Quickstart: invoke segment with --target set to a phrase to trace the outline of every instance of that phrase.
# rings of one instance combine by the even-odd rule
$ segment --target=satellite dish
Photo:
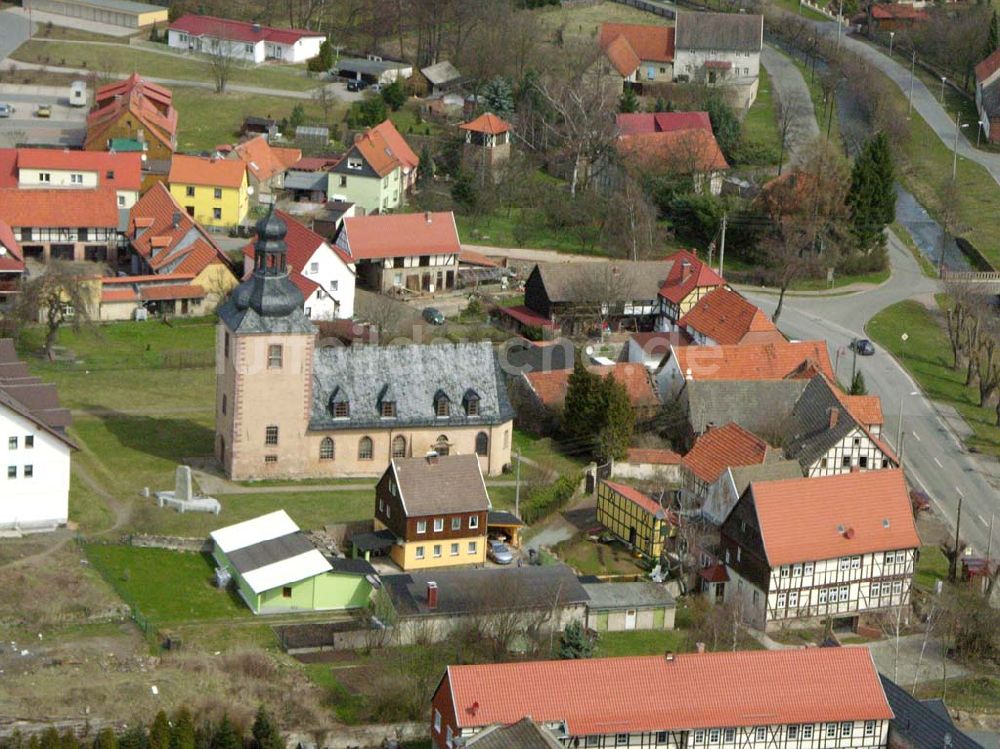
[[[4,246],[0,245],[0,257],[2,257],[7,254],[7,250]]]
[[[252,186],[248,186],[247,190],[247,194],[249,195],[253,195],[254,193],[254,189]]]
[[[594,351],[594,347],[592,346],[587,346],[585,350],[586,354],[589,356],[593,355]]]

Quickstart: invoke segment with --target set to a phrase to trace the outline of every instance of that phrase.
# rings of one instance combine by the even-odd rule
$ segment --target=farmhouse
[[[140,153],[107,153],[72,151],[60,149],[24,148],[16,150],[16,186],[22,189],[84,189],[102,187],[113,187],[116,192],[118,209],[128,209],[132,207],[138,199],[142,180],[141,165],[142,161]],[[3,187],[14,186],[3,180]]]
[[[612,66],[622,78],[623,82],[657,82],[668,83],[673,80],[675,28],[665,25],[649,25],[614,23],[603,23],[599,29],[598,44]]]
[[[14,240],[19,242],[24,258],[47,262],[51,259],[75,261],[105,261],[117,256],[120,237],[119,228],[123,223],[117,203],[116,190],[112,187],[67,190],[56,188],[23,189],[17,188],[0,188],[0,220],[10,227]]]
[[[676,16],[674,73],[675,79],[711,86],[722,86],[736,89],[741,95],[743,105],[748,108],[756,98],[763,37],[763,16],[754,14],[693,12],[681,11]]]
[[[623,542],[628,544],[648,559],[658,560],[664,551],[664,545],[668,538],[677,532],[677,516],[664,505],[662,498],[658,500],[630,486],[601,479],[597,488],[597,521]]]
[[[239,225],[247,215],[249,208],[249,199],[247,169],[243,161],[183,155],[177,154],[172,158],[168,179],[171,194],[189,216],[206,226],[229,227]]]
[[[315,31],[269,27],[260,24],[195,14],[185,14],[170,24],[168,31],[168,45],[175,49],[214,55],[223,55],[257,64],[269,61],[293,64],[305,62],[318,54],[326,35]]]
[[[210,536],[213,543],[212,556],[218,567],[230,575],[241,598],[255,614],[353,609],[366,607],[376,578],[374,569],[364,560],[325,557],[282,509],[262,516],[213,531]]]
[[[149,82],[134,73],[128,79],[108,84],[96,89],[94,105],[87,117],[87,131],[84,148],[89,151],[100,151],[109,150],[115,142],[135,143],[143,149],[149,159],[155,161],[169,161],[176,148],[177,112],[173,105],[171,90]]]
[[[823,617],[846,620],[856,626],[863,615],[908,605],[919,542],[905,481],[901,471],[877,471],[813,478],[752,482],[721,527],[721,545],[731,581],[726,587],[725,598],[741,608],[748,623],[758,628],[772,627],[785,621]]]
[[[10,226],[0,219],[0,310],[6,310],[15,303],[25,269],[24,258],[19,244]]]

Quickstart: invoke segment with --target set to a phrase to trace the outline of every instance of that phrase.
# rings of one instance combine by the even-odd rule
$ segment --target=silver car
[[[9,118],[15,111],[13,106],[8,104],[0,103],[0,118]]]
[[[489,543],[488,557],[497,564],[502,565],[512,564],[514,556],[507,544],[499,540],[490,540]]]

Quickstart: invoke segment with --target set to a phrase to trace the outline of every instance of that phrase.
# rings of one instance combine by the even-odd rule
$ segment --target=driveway
[[[813,104],[808,87],[800,71],[786,55],[770,45],[765,45],[761,55],[761,61],[770,77],[770,84],[782,107],[790,107],[791,111],[785,146],[788,160],[791,164],[801,164],[808,157],[811,147],[820,135]]]
[[[894,358],[879,348],[872,357],[858,357],[857,366],[863,372],[869,392],[880,396],[885,417],[883,437],[895,447],[898,420],[902,414],[904,453],[903,461],[908,477],[932,497],[935,512],[953,528],[956,520],[957,499],[964,495],[962,537],[981,552],[985,551],[991,514],[1000,511],[1000,494],[984,463],[966,451],[939,409],[920,392],[919,388]],[[837,374],[841,382],[850,382],[852,357],[846,347],[852,338],[864,336],[865,325],[877,312],[894,303],[914,297],[933,305],[933,293],[940,289],[938,282],[923,276],[915,260],[895,236],[890,234],[889,248],[893,274],[886,283],[863,292],[818,298],[814,296],[787,297],[778,326],[793,339],[827,339],[832,360],[836,365],[838,349],[842,351]],[[776,295],[743,288],[747,297],[770,315],[778,301]]]
[[[11,10],[0,11],[0,62],[8,57],[16,48],[30,38],[28,19]]]
[[[30,144],[35,145],[56,145],[76,147],[82,145],[85,134],[86,109],[68,106],[69,87],[0,84],[0,101],[15,108],[14,114],[8,118],[0,119],[0,145]],[[51,117],[43,119],[34,116],[36,107],[43,104],[51,106]]]

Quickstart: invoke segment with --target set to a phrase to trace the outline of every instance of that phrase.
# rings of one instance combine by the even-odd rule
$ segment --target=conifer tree
[[[258,709],[252,728],[252,734],[254,739],[255,749],[284,749],[284,740],[275,724],[262,704]]]
[[[566,626],[560,637],[559,654],[560,659],[579,659],[592,657],[593,644],[579,621],[571,621]]]
[[[638,111],[639,105],[638,99],[634,91],[631,87],[627,87],[623,92],[619,100],[619,111],[622,113],[634,113]]]
[[[224,714],[222,719],[213,732],[210,745],[210,749],[242,749],[242,738],[235,727],[227,714]]]
[[[568,379],[567,392],[564,402],[563,423],[563,430],[568,438],[582,444],[595,438],[600,430],[602,401],[602,383],[600,377],[592,373],[584,366],[582,359],[578,358]]]
[[[608,374],[601,383],[601,407],[597,422],[600,426],[597,457],[604,462],[613,459],[619,460],[625,457],[633,435],[635,424],[635,416],[625,386]]]
[[[149,729],[148,745],[149,749],[170,749],[170,725],[165,711],[161,709],[156,715]]]
[[[94,749],[118,749],[118,739],[113,729],[109,727],[104,727],[98,734],[94,742]]]
[[[984,59],[1000,48],[1000,23],[998,19],[997,11],[994,9],[992,13],[987,40],[983,55]]]
[[[852,167],[851,183],[846,200],[851,216],[851,227],[861,249],[866,252],[884,244],[884,228],[895,219],[895,183],[891,152],[885,134],[880,132],[867,143]]]
[[[170,749],[195,749],[196,744],[195,729],[192,716],[187,707],[181,707],[175,715],[172,727],[170,733]]]

